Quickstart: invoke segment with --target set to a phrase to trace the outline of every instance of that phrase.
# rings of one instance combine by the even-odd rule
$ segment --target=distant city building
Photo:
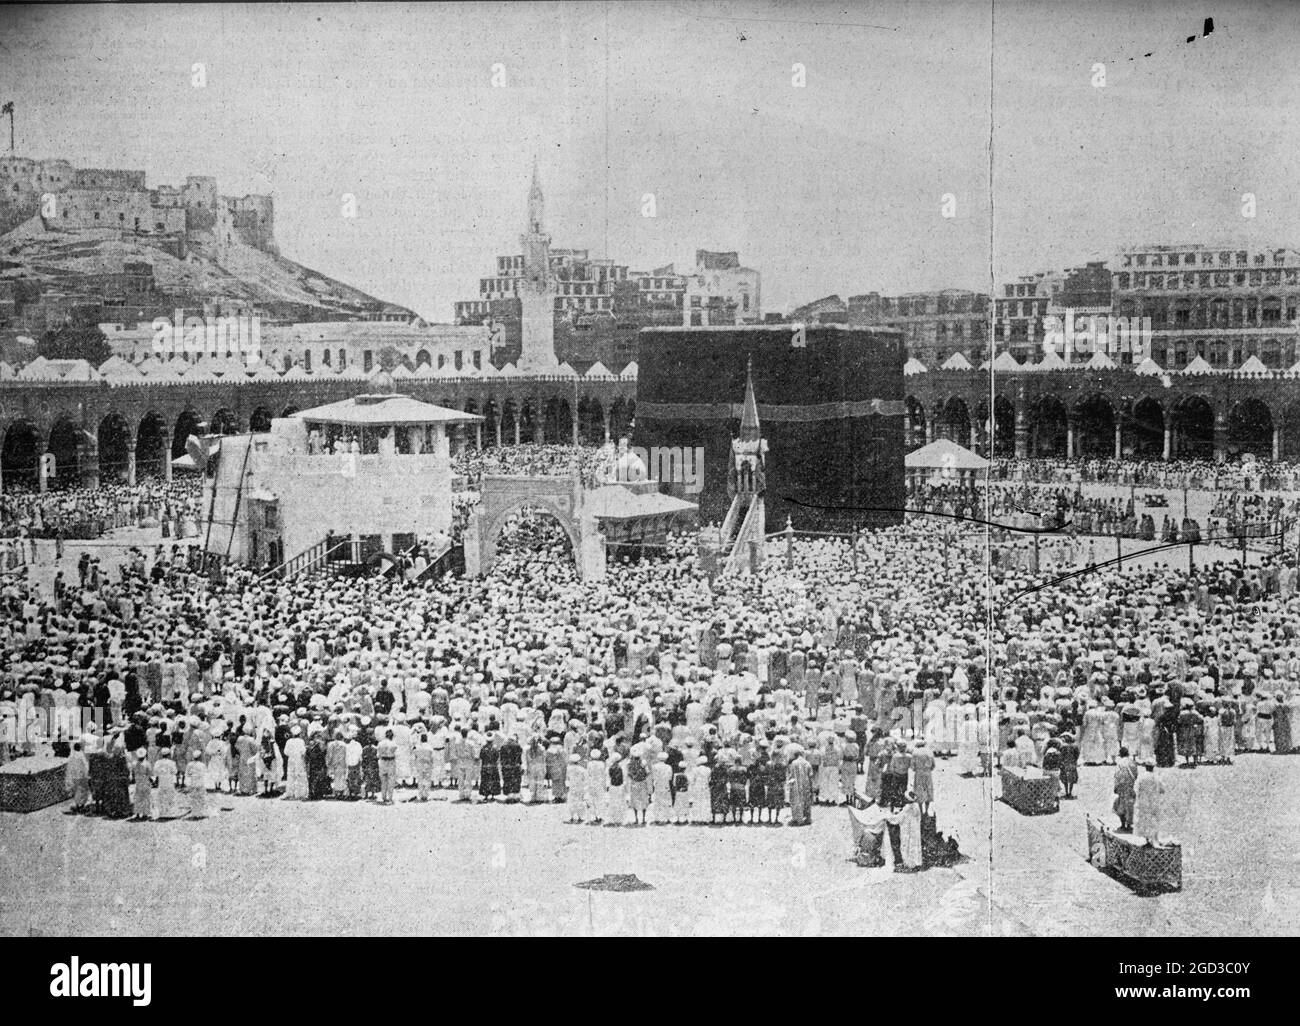
[[[909,355],[930,366],[938,367],[953,355],[961,353],[974,367],[987,358],[988,298],[984,294],[961,289],[946,289],[937,291],[910,293],[895,297],[881,296],[875,293],[850,297],[847,304],[849,325],[858,326],[881,326],[900,328]]]
[[[520,360],[523,350],[524,296],[530,277],[527,266],[547,266],[553,291],[546,293],[552,304],[553,339],[557,362],[568,362],[580,368],[598,361],[616,371],[635,358],[637,332],[644,327],[762,323],[760,272],[741,265],[738,253],[697,250],[694,269],[680,271],[672,264],[642,272],[609,259],[593,258],[588,250],[552,248],[541,215],[543,207],[542,190],[535,171],[529,199],[529,230],[521,240],[523,253],[497,256],[494,275],[479,279],[479,296],[454,303],[454,320],[459,325],[487,325],[493,334],[494,360],[499,366]]]
[[[1287,247],[1256,249],[1191,244],[1133,246],[1121,252],[1112,270],[1115,315],[1151,319],[1153,359],[1164,368],[1180,369],[1199,356],[1214,368],[1236,368],[1254,355],[1269,369],[1288,369],[1300,358],[1297,301],[1300,291],[1300,250]]]
[[[418,320],[404,322],[354,321],[265,324],[260,327],[260,359],[278,373],[297,367],[309,372],[354,369],[367,373],[386,364],[401,364],[415,372],[424,367],[444,374],[479,371],[491,360],[491,337],[486,326],[430,324]],[[127,325],[103,321],[99,326],[114,354],[134,364],[157,357],[154,326],[146,323]],[[204,322],[225,316],[241,316],[250,312],[215,303],[204,311]],[[173,354],[195,363],[224,357],[215,344],[211,349]],[[169,324],[175,313],[168,312]]]

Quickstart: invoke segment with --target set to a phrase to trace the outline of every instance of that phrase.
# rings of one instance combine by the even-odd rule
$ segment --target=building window
[[[363,371],[368,374],[371,370],[373,365],[373,353],[370,349],[363,352]]]
[[[322,350],[322,362],[324,366],[331,366],[331,352],[326,348]]]
[[[312,372],[312,356],[310,348],[304,351],[304,369],[308,372]]]
[[[346,368],[346,353],[345,349],[341,348],[338,351],[338,367],[340,371]]]

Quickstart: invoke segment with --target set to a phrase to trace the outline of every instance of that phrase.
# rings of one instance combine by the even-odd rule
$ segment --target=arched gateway
[[[466,576],[475,577],[488,573],[495,562],[497,543],[507,520],[525,510],[544,510],[558,521],[570,541],[580,578],[586,581],[601,580],[606,572],[607,548],[654,546],[662,542],[674,518],[697,511],[696,504],[659,492],[657,481],[649,480],[640,459],[625,449],[610,465],[598,472],[590,483],[578,476],[523,476],[489,475],[481,479],[479,502],[473,507],[464,534]]]

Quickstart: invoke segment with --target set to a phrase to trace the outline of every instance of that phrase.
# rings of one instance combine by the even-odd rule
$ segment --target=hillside
[[[121,296],[129,306],[165,309],[170,306],[201,307],[206,301],[225,300],[256,303],[266,316],[316,320],[352,318],[381,312],[414,314],[283,257],[253,247],[236,238],[213,251],[214,247],[193,243],[182,249],[177,240],[96,228],[52,228],[35,216],[0,237],[0,281],[26,279],[21,292],[60,293],[76,297],[113,296],[112,276],[121,276],[129,263],[151,264],[154,278],[145,295],[135,292]]]

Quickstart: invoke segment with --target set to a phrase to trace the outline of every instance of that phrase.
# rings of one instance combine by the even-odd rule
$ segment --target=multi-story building
[[[1297,326],[1297,299],[1300,295],[1300,250],[1284,247],[1257,249],[1190,244],[1134,246],[1121,251],[1111,272],[1115,316],[1150,318],[1152,358],[1166,369],[1180,369],[1199,356],[1215,369],[1234,369],[1253,356],[1272,369],[1288,369],[1300,358],[1300,330]]]
[[[588,249],[548,248],[547,258],[553,290],[554,341],[558,359],[579,367],[599,361],[616,371],[635,357],[636,334],[642,327],[761,323],[761,276],[757,270],[742,266],[737,253],[696,250],[694,270],[680,271],[671,264],[648,271],[633,270],[612,260],[592,257]],[[517,360],[522,352],[522,295],[526,278],[524,253],[496,256],[495,274],[480,279],[478,297],[454,303],[455,324],[488,326],[494,336],[494,357],[499,364]],[[535,179],[529,205],[541,191]]]
[[[998,352],[1007,351],[1021,362],[1037,362],[1041,357],[1048,326],[1049,306],[1056,302],[1064,283],[1065,275],[1054,272],[1039,272],[1020,276],[1014,282],[1002,285],[1001,294],[994,296],[994,343]]]
[[[761,275],[757,270],[741,266],[738,253],[697,250],[695,270],[684,276],[684,326],[751,324],[761,323]],[[663,270],[673,272],[673,264]]]
[[[987,359],[988,298],[984,294],[960,289],[946,289],[937,291],[912,293],[894,297],[882,296],[874,292],[850,297],[847,305],[848,323],[854,326],[885,326],[901,329],[908,354],[929,366],[938,366],[955,354],[960,353],[974,366]]]

